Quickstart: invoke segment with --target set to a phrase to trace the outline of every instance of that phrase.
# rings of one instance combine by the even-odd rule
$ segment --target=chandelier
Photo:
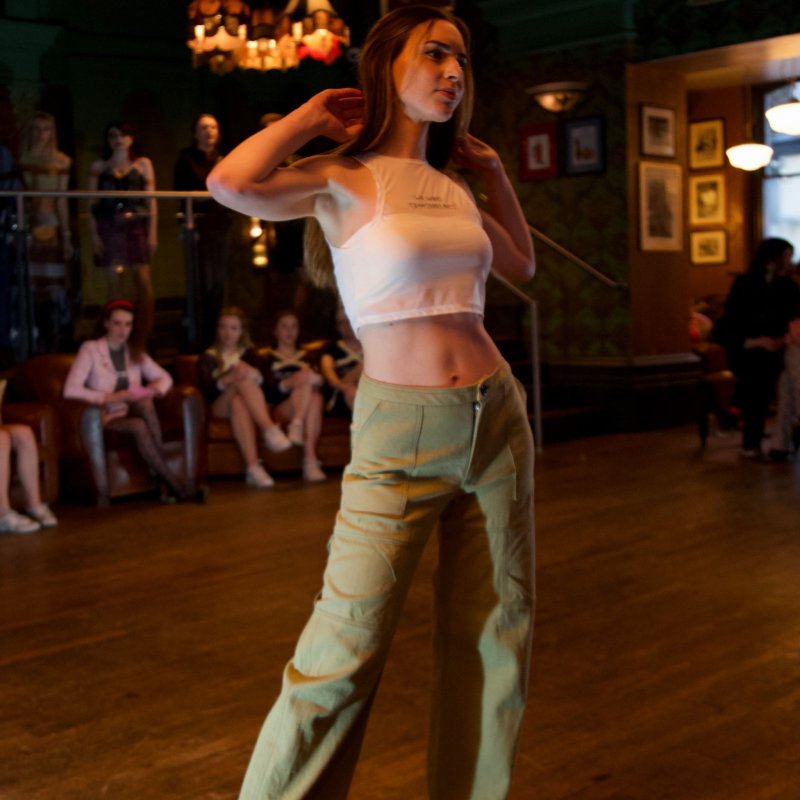
[[[252,7],[240,0],[194,0],[188,5],[189,37],[187,43],[193,53],[193,67],[207,66],[218,75],[237,68],[264,71],[276,69],[285,70],[298,67],[301,60],[309,58],[325,64],[332,64],[350,44],[349,29],[328,0],[291,0],[286,4],[276,0],[268,0]]]

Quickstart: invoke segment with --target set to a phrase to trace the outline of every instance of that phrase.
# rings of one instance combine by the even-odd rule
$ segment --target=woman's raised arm
[[[213,169],[207,181],[208,189],[217,201],[243,214],[276,221],[313,215],[316,196],[326,190],[328,181],[324,168],[326,160],[317,158],[304,159],[287,168],[282,167],[286,159],[313,138],[323,136],[341,143],[356,135],[362,124],[363,103],[361,90],[346,88],[324,90],[280,120],[242,142]]]

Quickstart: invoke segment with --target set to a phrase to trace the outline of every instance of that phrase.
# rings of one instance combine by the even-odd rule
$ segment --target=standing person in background
[[[300,324],[296,313],[286,310],[277,316],[274,331],[275,345],[265,359],[262,367],[265,376],[267,400],[273,408],[275,418],[287,423],[288,438],[291,443],[303,447],[303,476],[306,481],[313,482],[323,481],[327,478],[321,468],[316,449],[321,432],[324,405],[321,390],[325,380],[314,368],[306,351],[298,347]]]
[[[196,240],[200,341],[207,342],[214,338],[218,316],[225,301],[225,278],[229,257],[229,240],[232,216],[228,209],[213,200],[193,201],[193,206]],[[206,191],[206,179],[220,158],[220,131],[218,122],[214,116],[202,112],[193,120],[191,128],[193,143],[178,154],[173,173],[173,188],[182,191]]]
[[[359,380],[363,370],[363,349],[351,326],[344,309],[340,307],[336,313],[336,326],[341,338],[328,348],[320,360],[320,370],[332,392],[326,410],[330,411],[346,409],[350,414],[353,409]]]
[[[435,655],[429,740],[428,795],[433,800],[503,800],[508,794],[515,751],[526,699],[534,601],[532,515],[533,444],[522,392],[483,325],[485,283],[491,266],[510,279],[530,279],[534,270],[534,251],[525,219],[497,152],[468,133],[472,88],[468,29],[445,10],[413,5],[397,8],[375,23],[360,53],[358,89],[326,90],[264,131],[241,143],[211,174],[208,185],[217,198],[242,212],[271,219],[311,216],[319,225],[307,233],[306,262],[320,279],[329,279],[332,265],[342,301],[365,353],[353,417],[352,458],[343,475],[341,504],[331,539],[322,590],[285,673],[281,693],[262,729],[240,794],[244,799],[345,798],[373,699],[408,587],[431,532],[439,525],[440,558],[436,579]],[[318,135],[343,144],[335,152],[278,168],[284,158]],[[489,211],[480,211],[465,183],[444,170],[451,158],[483,179]]]
[[[70,320],[70,310],[66,264],[74,256],[67,201],[64,197],[45,197],[29,199],[28,208],[31,237],[28,249],[29,267],[33,287],[37,325],[44,348],[55,351],[62,349],[60,331]],[[55,119],[50,113],[39,111],[34,114],[25,126],[20,157],[20,168],[25,189],[38,191],[67,191],[72,160],[59,150]]]
[[[261,464],[258,454],[257,430],[261,436],[266,447],[273,452],[282,452],[293,446],[279,426],[271,418],[262,389],[264,378],[259,368],[260,361],[252,345],[245,316],[240,308],[228,307],[221,310],[214,344],[202,354],[199,360],[200,385],[214,417],[229,419],[234,436],[246,465],[245,477],[247,484],[259,488],[271,488],[275,482]]]
[[[730,367],[737,377],[736,397],[741,409],[743,424],[742,456],[746,458],[760,458],[769,406],[775,395],[777,380],[783,368],[783,350],[789,323],[800,300],[800,289],[789,275],[792,265],[793,246],[786,239],[770,238],[762,241],[757,248],[747,272],[736,277],[728,295],[723,316],[715,334],[726,347]]]
[[[137,287],[138,324],[145,339],[152,334],[155,320],[155,303],[149,263],[157,248],[157,204],[155,198],[119,197],[98,199],[92,204],[90,222],[95,265],[108,271],[108,298],[122,296],[122,278],[125,268],[133,268]],[[140,153],[132,126],[123,121],[112,121],[105,126],[102,156],[90,166],[88,186],[90,190],[113,191],[155,191],[155,176],[151,160]]]

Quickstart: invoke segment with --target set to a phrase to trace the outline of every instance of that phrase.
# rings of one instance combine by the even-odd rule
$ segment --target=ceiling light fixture
[[[794,83],[791,92],[792,96],[788,102],[772,107],[765,112],[767,120],[772,130],[776,132],[794,136],[800,135],[800,102],[796,99],[797,95],[797,83]]]

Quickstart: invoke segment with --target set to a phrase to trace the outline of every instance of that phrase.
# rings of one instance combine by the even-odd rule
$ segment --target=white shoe
[[[46,503],[41,503],[40,505],[34,508],[26,509],[26,514],[39,523],[42,528],[50,528],[58,525],[58,521],[52,511]]]
[[[262,433],[265,446],[272,452],[282,452],[292,448],[292,443],[283,431],[279,425],[275,424]]]
[[[302,420],[293,420],[288,427],[288,439],[292,444],[301,446],[304,442],[304,425]]]
[[[246,484],[258,488],[270,488],[274,486],[274,480],[267,472],[259,462],[248,467],[246,471]]]
[[[35,532],[40,530],[41,526],[38,522],[11,509],[7,514],[0,518],[0,532],[4,532],[18,534],[26,534]]]
[[[327,476],[320,466],[320,462],[315,458],[305,458],[303,462],[303,477],[306,482],[321,482],[326,480]]]

